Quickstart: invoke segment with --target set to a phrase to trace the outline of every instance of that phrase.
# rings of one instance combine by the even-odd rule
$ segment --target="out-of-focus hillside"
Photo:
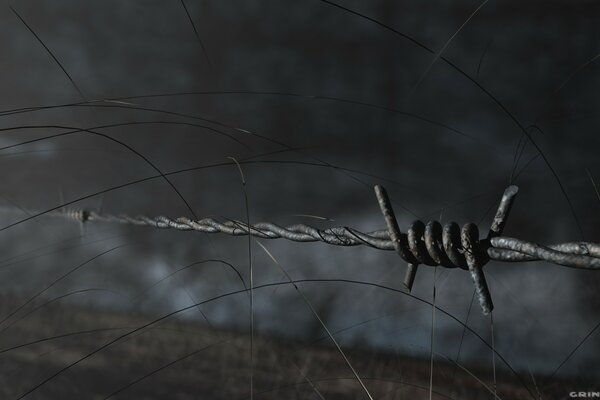
[[[38,309],[0,334],[0,397],[8,399],[21,395],[63,368],[128,333],[133,332],[62,373],[26,398],[37,399],[103,399],[108,397],[123,399],[213,399],[242,400],[250,398],[250,338],[247,334],[213,328],[206,324],[183,322],[174,318],[163,320],[138,331],[133,331],[154,319],[118,313],[110,313],[38,299],[29,309]],[[319,336],[303,341],[293,341],[257,335],[254,341],[254,399],[364,399],[365,395],[348,366],[322,331]],[[359,347],[343,350],[375,400],[429,399],[430,360]],[[435,353],[432,399],[493,399],[493,370],[470,364],[455,363]],[[589,386],[594,382],[552,379],[518,370],[518,377],[503,368],[497,368],[497,397],[505,400],[537,398],[539,389],[543,399],[567,398],[569,391]],[[2,312],[19,305],[14,298],[3,296]]]

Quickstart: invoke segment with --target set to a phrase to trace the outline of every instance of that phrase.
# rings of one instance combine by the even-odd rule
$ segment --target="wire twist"
[[[454,221],[443,226],[441,240],[439,235],[440,225],[438,221],[430,221],[426,225],[421,221],[415,221],[401,240],[406,243],[406,261],[432,266],[468,269],[464,256],[467,247],[474,248],[483,263],[492,260],[504,262],[522,262],[543,261],[575,268],[590,269],[600,269],[600,244],[585,242],[570,242],[545,246],[509,237],[497,237],[490,239],[482,239],[463,246],[461,232],[468,224],[461,229]],[[220,233],[236,236],[246,236],[250,230],[252,236],[265,239],[284,239],[299,242],[321,242],[338,246],[352,246],[365,245],[379,250],[394,251],[395,247],[388,230],[378,230],[364,233],[350,227],[339,227],[320,229],[304,224],[297,224],[285,227],[272,223],[265,222],[254,224],[248,228],[245,222],[236,220],[227,220],[220,222],[212,218],[205,218],[197,221],[184,217],[174,219],[163,216],[158,217],[117,215],[84,210],[70,210],[70,211],[48,213],[52,216],[67,218],[81,223],[102,222],[188,231],[198,231],[208,233]],[[408,237],[413,237],[413,246],[409,246]],[[426,226],[422,233],[421,226]]]
[[[600,244],[584,242],[564,243],[546,246],[513,238],[501,236],[514,199],[518,191],[517,186],[509,186],[504,193],[487,237],[480,239],[477,225],[468,222],[461,228],[454,221],[442,226],[438,221],[430,221],[426,224],[421,221],[414,221],[405,234],[399,230],[391,204],[384,188],[375,185],[375,192],[388,229],[368,232],[362,232],[349,227],[336,227],[321,229],[305,224],[297,224],[284,227],[270,222],[261,222],[248,226],[245,222],[232,219],[219,220],[212,218],[196,220],[184,217],[180,218],[116,215],[85,210],[53,211],[48,215],[64,217],[84,223],[93,222],[104,222],[209,233],[220,233],[236,236],[252,236],[264,239],[285,239],[298,242],[321,242],[338,246],[354,246],[363,245],[382,250],[395,250],[408,265],[404,283],[411,291],[419,265],[438,266],[469,270],[484,314],[492,312],[493,306],[482,268],[488,261],[518,262],[544,261],[569,267],[600,271]]]

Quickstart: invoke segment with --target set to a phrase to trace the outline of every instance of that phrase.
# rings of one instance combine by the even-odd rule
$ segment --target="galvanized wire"
[[[284,226],[269,222],[262,222],[249,225],[241,220],[207,218],[196,220],[185,217],[173,218],[162,216],[158,217],[118,215],[85,210],[52,211],[44,214],[51,216],[64,217],[84,223],[101,222],[187,231],[197,231],[209,234],[220,233],[235,236],[251,236],[263,239],[285,239],[297,242],[321,242],[338,246],[353,246],[364,245],[381,250],[394,250],[408,265],[404,281],[406,288],[411,290],[419,265],[439,266],[465,269],[470,273],[483,314],[490,314],[494,306],[482,267],[489,261],[519,262],[544,261],[573,268],[600,270],[600,244],[585,242],[569,242],[546,246],[501,235],[518,190],[517,186],[510,186],[505,190],[491,226],[486,237],[480,240],[478,226],[469,222],[461,228],[453,221],[443,226],[438,221],[429,221],[426,225],[421,221],[413,221],[406,234],[400,231],[391,203],[384,188],[377,185],[374,190],[388,229],[365,232],[345,226],[322,229],[304,224]]]
[[[249,235],[264,239],[285,239],[297,242],[321,242],[338,246],[351,246],[366,245],[375,249],[393,251],[395,246],[387,229],[365,232],[349,227],[337,227],[322,229],[304,224],[284,226],[269,222],[261,222],[249,226],[243,221],[231,219],[220,221],[213,218],[194,220],[186,217],[172,218],[164,216],[149,217],[141,216],[117,215],[84,210],[74,210],[63,212],[54,212],[49,215],[70,218],[84,223],[95,222],[103,222],[166,229],[173,229],[185,231],[197,231],[207,233],[220,233],[235,236],[244,236]],[[481,240],[479,246],[491,260],[506,262],[520,262],[543,261],[574,268],[593,269],[600,269],[600,244],[585,242],[572,242],[556,244],[546,246],[510,237],[493,237],[488,240]],[[439,239],[423,233],[417,235],[423,241],[433,240],[443,246]],[[461,263],[457,265],[445,265],[444,263],[420,262],[426,264],[467,268]],[[459,254],[465,254],[465,249],[461,246],[456,249]],[[414,223],[407,236],[414,231]]]

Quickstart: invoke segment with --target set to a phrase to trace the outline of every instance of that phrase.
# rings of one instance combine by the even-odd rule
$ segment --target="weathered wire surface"
[[[546,246],[502,235],[513,202],[519,188],[510,185],[504,192],[494,219],[486,237],[480,240],[478,226],[469,222],[461,228],[453,221],[443,226],[438,221],[429,221],[426,225],[421,221],[413,222],[406,233],[400,232],[391,203],[384,188],[375,185],[375,193],[388,229],[366,232],[348,227],[337,227],[321,229],[305,224],[282,226],[269,222],[262,222],[249,225],[242,220],[205,218],[198,220],[183,217],[179,218],[117,215],[84,210],[54,211],[50,215],[74,219],[82,223],[104,222],[209,233],[220,233],[236,236],[252,236],[264,239],[285,239],[298,242],[323,242],[331,245],[344,246],[365,245],[376,249],[396,251],[402,259],[408,263],[404,283],[410,292],[420,264],[453,268],[469,270],[480,305],[484,314],[490,314],[494,307],[482,267],[490,260],[506,262],[520,262],[543,261],[574,268],[600,271],[600,244],[584,242],[560,243]]]
[[[210,218],[195,220],[185,217],[173,218],[162,216],[157,217],[118,215],[79,210],[80,211],[53,212],[52,216],[68,217],[84,223],[93,222],[102,222],[188,231],[196,231],[208,233],[220,233],[235,236],[246,236],[249,232],[252,236],[264,239],[285,239],[298,242],[321,242],[338,246],[353,246],[364,245],[381,250],[396,250],[387,228],[366,233],[350,227],[337,227],[321,229],[305,224],[297,224],[285,227],[269,222],[260,222],[249,226],[243,221],[233,219],[220,221]],[[520,262],[543,261],[570,267],[588,269],[600,269],[600,244],[587,242],[575,242],[547,245],[546,246],[510,237],[494,237],[488,240],[482,240],[479,245],[480,249],[486,252],[489,259],[504,262]],[[464,252],[464,248],[456,246],[452,257],[448,255],[455,262],[449,263],[420,262],[420,264],[467,268],[460,257]],[[437,228],[430,228],[431,233],[416,234],[425,242],[429,240],[440,243],[433,235]],[[454,236],[458,225],[449,222],[442,231]],[[418,221],[409,228],[409,233],[414,231]],[[432,221],[426,226],[437,226],[438,222]]]

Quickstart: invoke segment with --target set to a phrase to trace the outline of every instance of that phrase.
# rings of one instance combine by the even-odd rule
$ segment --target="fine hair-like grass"
[[[594,240],[600,232],[592,222],[600,197],[595,185],[597,144],[589,133],[570,140],[547,119],[582,108],[570,86],[594,107],[599,99],[580,82],[596,83],[594,45],[581,40],[566,68],[550,67],[538,77],[524,64],[498,68],[504,57],[516,63],[524,54],[509,57],[506,42],[528,32],[545,46],[568,34],[594,33],[584,12],[567,13],[565,4],[544,17],[565,23],[545,34],[515,19],[538,16],[528,5],[496,5],[488,1],[429,9],[422,5],[384,1],[371,4],[323,0],[290,4],[210,4],[182,0],[173,4],[121,5],[47,5],[48,16],[29,5],[6,5],[4,17],[29,54],[50,61],[45,67],[59,89],[40,90],[40,101],[17,79],[29,96],[7,104],[0,112],[0,160],[4,165],[2,200],[6,208],[0,229],[5,245],[0,267],[4,282],[0,318],[0,357],[4,357],[2,398],[172,398],[251,399],[553,398],[591,387],[594,377],[582,373],[596,365],[598,321],[592,321],[598,277],[539,264],[486,268],[498,308],[489,318],[479,314],[467,274],[459,270],[421,268],[413,293],[401,289],[402,260],[370,249],[331,248],[320,244],[266,243],[204,234],[88,225],[77,227],[45,217],[53,211],[84,207],[129,213],[229,217],[249,223],[264,220],[383,227],[370,187],[377,182],[388,186],[403,225],[413,218],[462,219],[486,223],[505,184],[519,183],[524,190],[508,227],[518,236]],[[94,45],[122,51],[125,65],[101,70],[103,52]],[[517,48],[544,65],[548,57],[534,55],[538,42]],[[500,26],[514,18],[516,29],[513,33]],[[106,84],[113,74],[126,85]],[[509,87],[513,78],[523,84],[529,87]],[[573,121],[556,125],[576,129]],[[13,47],[8,58],[19,58]]]

